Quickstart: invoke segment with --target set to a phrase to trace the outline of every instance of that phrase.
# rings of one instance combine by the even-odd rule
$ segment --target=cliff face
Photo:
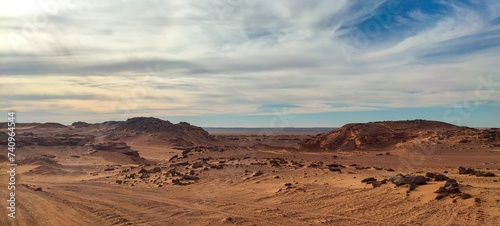
[[[413,120],[409,121],[390,121],[367,123],[348,124],[332,132],[319,134],[300,143],[300,149],[305,150],[324,150],[328,151],[341,150],[380,150],[393,148],[397,145],[416,140],[434,140],[434,141],[458,139],[460,137],[468,137],[471,142],[495,142],[500,138],[498,130],[493,129],[489,130],[479,130],[465,127],[461,127],[441,122],[422,120]]]

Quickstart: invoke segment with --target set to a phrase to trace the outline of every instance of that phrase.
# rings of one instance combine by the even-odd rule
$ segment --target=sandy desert
[[[420,120],[349,124],[337,129],[317,134],[313,131],[296,129],[292,132],[278,129],[240,131],[205,129],[186,123],[175,124],[156,118],[138,117],[123,121],[96,123],[75,122],[71,125],[52,123],[26,123],[17,125],[16,167],[16,219],[9,219],[7,208],[1,208],[0,225],[277,225],[500,225],[500,130],[460,127],[440,122]],[[2,152],[0,182],[0,196],[7,197],[8,168],[6,152]],[[7,149],[5,129],[0,133],[2,149]]]

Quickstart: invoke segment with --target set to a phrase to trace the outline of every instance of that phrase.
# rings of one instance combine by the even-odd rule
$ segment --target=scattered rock
[[[367,184],[373,181],[377,181],[377,179],[373,177],[369,177],[364,179],[360,182],[367,183]]]
[[[329,170],[333,172],[341,172],[341,169],[338,167],[329,167]]]
[[[171,162],[179,157],[177,156],[179,155],[175,155],[173,156],[167,161]]]
[[[470,194],[466,193],[462,193],[460,190],[458,182],[454,179],[448,179],[445,184],[445,185],[439,188],[435,193],[439,193],[439,195],[435,198],[437,199],[441,199],[447,196],[457,197],[457,196],[462,198],[463,199],[468,199],[472,197]]]
[[[449,179],[450,179],[450,178],[442,174],[436,173],[427,172],[426,175],[426,177],[432,178],[436,181],[445,181]]]
[[[460,195],[459,196],[463,199],[468,199],[472,197],[470,194],[466,193],[460,193]]]
[[[215,165],[211,165],[208,167],[215,169],[223,169],[224,165],[222,164],[217,164]]]
[[[252,175],[254,176],[252,177],[255,177],[263,175],[263,172],[259,170],[260,171],[258,171]]]
[[[467,169],[461,166],[458,168],[459,174],[463,174],[474,175],[478,177],[494,177],[495,175],[494,173],[490,172],[477,171],[471,168],[469,168]]]
[[[183,175],[182,179],[185,180],[198,180],[200,179],[196,176],[188,175]]]
[[[434,178],[436,182],[437,181],[445,181],[449,179],[450,179],[450,178],[442,174],[436,174]]]
[[[408,184],[409,185],[409,189],[410,191],[413,190],[420,185],[423,185],[428,183],[426,182],[430,179],[428,178],[423,176],[417,175],[418,176],[412,175],[407,175],[407,176],[400,174],[390,178],[389,181],[390,181],[396,185],[399,186]]]

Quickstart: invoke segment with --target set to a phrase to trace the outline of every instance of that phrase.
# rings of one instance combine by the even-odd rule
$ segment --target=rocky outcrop
[[[140,156],[138,152],[131,149],[130,148],[126,143],[122,142],[107,142],[103,143],[99,143],[90,145],[91,146],[95,149],[99,151],[104,151],[121,153],[127,155],[139,158]]]
[[[56,128],[66,128],[68,127],[59,123],[47,122],[49,123],[44,123],[38,124],[32,128],[34,129],[38,129],[51,128],[51,129]]]
[[[410,191],[413,190],[420,185],[428,184],[427,183],[430,179],[426,177],[418,175],[408,175],[398,174],[395,176],[390,178],[389,181],[390,181],[396,185],[396,186],[409,185],[409,189]]]
[[[151,117],[136,117],[129,119],[115,129],[115,131],[133,132],[152,133],[165,133],[183,135],[190,133],[199,135],[203,137],[209,138],[209,134],[204,130],[200,127],[194,126],[186,122],[181,122],[177,124],[174,124],[169,121]]]
[[[460,190],[458,182],[454,179],[448,179],[444,185],[434,192],[439,194],[434,198],[438,200],[448,196],[455,197],[460,197],[463,199],[467,199],[472,197],[469,193],[464,193]]]
[[[95,137],[91,135],[67,134],[59,134],[52,136],[48,136],[43,134],[23,133],[16,136],[17,143],[15,144],[18,146],[37,146],[35,145],[44,146],[83,146],[86,144],[94,141]],[[0,132],[0,139],[2,135]]]
[[[89,135],[67,134],[59,134],[53,137],[31,137],[26,140],[30,140],[33,142],[32,145],[35,141],[40,146],[83,146],[88,143],[94,141],[94,136]]]
[[[85,122],[80,121],[72,123],[72,126],[76,128],[82,128],[90,126],[91,124]]]
[[[209,134],[209,133],[200,127],[194,126],[184,122],[174,124],[168,121],[150,117],[137,117],[135,118],[131,118],[109,131],[106,139],[113,141],[123,141],[127,142],[138,137],[144,137],[152,143],[156,145],[169,146],[176,148],[185,148],[212,143],[213,139]]]
[[[463,174],[474,175],[478,177],[494,177],[495,175],[494,173],[490,172],[478,171],[474,169],[470,168],[467,169],[461,166],[458,168],[459,174]]]
[[[465,127],[461,127],[442,122],[422,120],[411,120],[409,121],[389,121],[365,123],[360,123],[348,124],[332,132],[319,134],[304,141],[298,144],[301,150],[324,150],[328,151],[339,150],[381,150],[394,148],[398,144],[404,143],[419,138],[425,138],[436,141],[449,138],[459,134],[467,134],[474,135],[481,131],[474,129]],[[486,132],[485,138],[490,139],[497,136],[490,133]]]

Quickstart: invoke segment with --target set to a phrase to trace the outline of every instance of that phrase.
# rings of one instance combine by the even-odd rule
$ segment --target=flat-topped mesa
[[[475,133],[476,129],[465,127],[461,127],[442,122],[423,120],[409,120],[405,121],[387,121],[364,123],[357,123],[347,124],[336,130],[326,133],[319,134],[304,141],[299,144],[301,150],[324,150],[328,151],[339,150],[380,150],[392,148],[397,144],[409,141],[421,137],[429,137],[436,136],[436,139],[444,139],[457,134]]]

